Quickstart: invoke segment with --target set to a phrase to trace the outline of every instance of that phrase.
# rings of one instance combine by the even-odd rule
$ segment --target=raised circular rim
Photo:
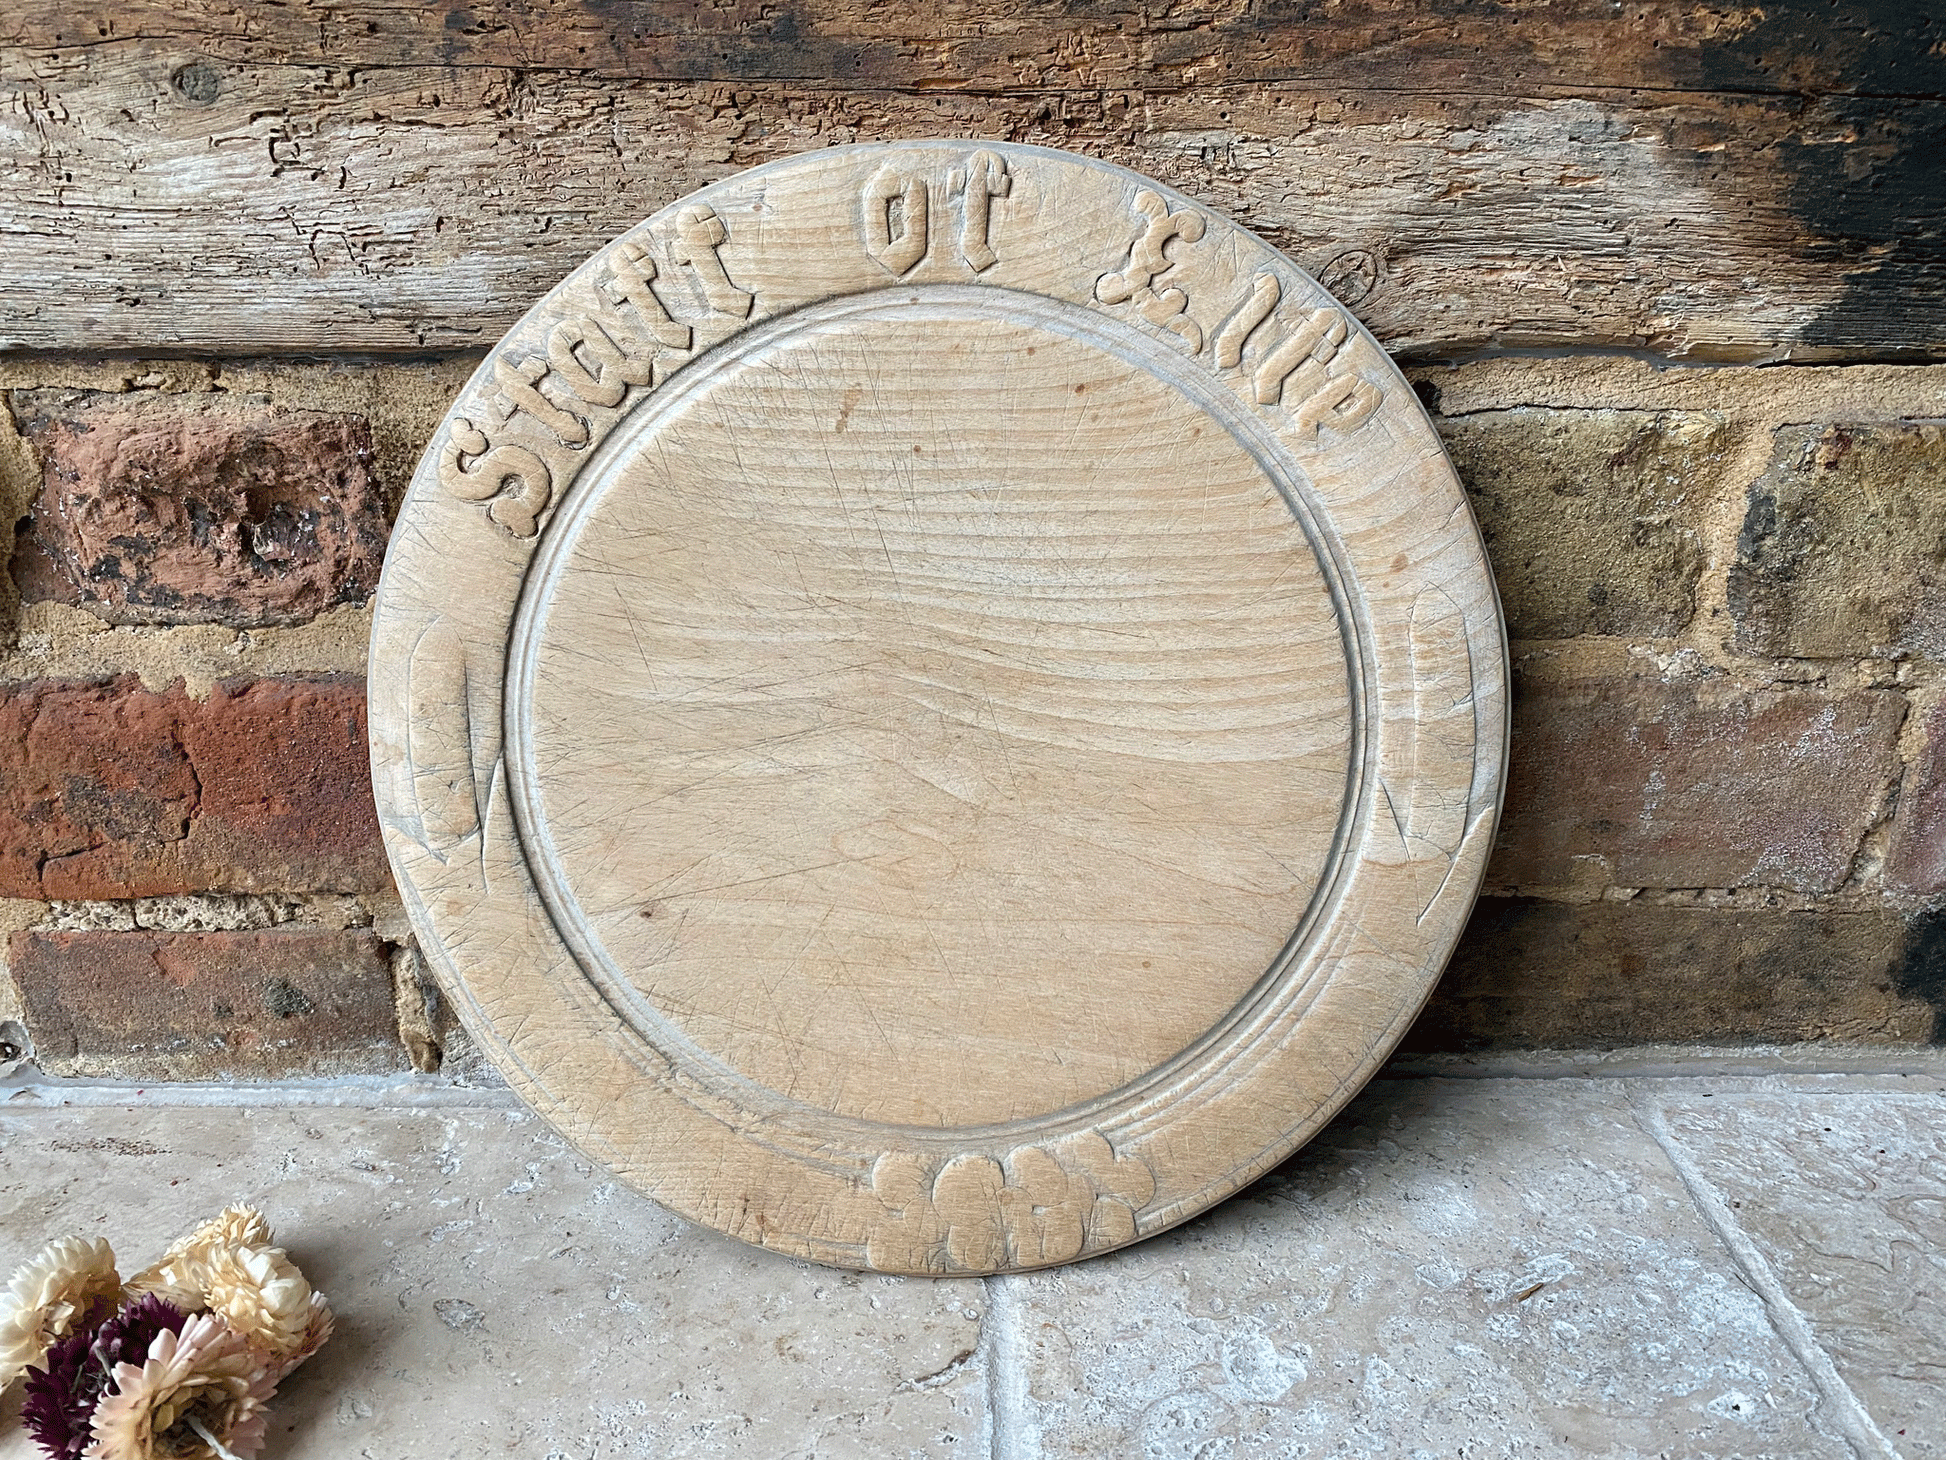
[[[1389,357],[1318,284],[1259,238],[1155,182],[1074,154],[1010,144],[938,140],[839,148],[783,159],[699,190],[601,249],[525,314],[470,379],[427,449],[401,511],[375,607],[369,684],[374,783],[386,844],[421,949],[472,1034],[517,1091],[582,1149],[675,1211],[756,1244],[843,1265],[916,1273],[1026,1269],[1110,1250],[1191,1216],[1288,1156],[1369,1078],[1424,1003],[1479,891],[1505,774],[1505,632],[1478,531],[1433,427]],[[550,530],[589,499],[641,407],[654,412],[735,351],[821,317],[944,297],[990,299],[998,289],[1084,311],[1106,333],[1172,368],[1149,367],[1226,426],[1279,484],[1331,586],[1349,666],[1351,769],[1335,862],[1277,961],[1217,1027],[1124,1088],[1062,1110],[1005,1125],[938,1129],[886,1125],[768,1102],[732,1071],[644,1033],[639,1013],[587,963],[534,865],[518,766],[525,607],[566,537]],[[960,229],[897,236],[882,209],[917,186],[938,217],[959,197]],[[765,243],[786,208],[823,254]]]
[[[893,1133],[917,1146],[950,1151],[970,1139],[1007,1133],[1011,1140],[1061,1138],[1097,1124],[1159,1083],[1230,1056],[1220,1048],[1269,998],[1298,999],[1315,971],[1291,973],[1339,889],[1351,826],[1364,811],[1369,784],[1358,707],[1368,693],[1364,659],[1355,632],[1357,615],[1339,611],[1351,594],[1329,532],[1317,523],[1302,471],[1261,424],[1233,409],[1217,391],[1190,391],[1197,381],[1180,378],[1180,358],[1112,316],[1091,316],[1093,343],[1155,348],[1142,362],[1160,380],[1230,432],[1278,489],[1293,514],[1329,586],[1347,671],[1346,688],[1353,710],[1336,845],[1289,938],[1249,992],[1208,1030],[1166,1060],[1121,1087],[1048,1113],[1003,1123],[932,1127],[869,1121],[820,1111],[771,1090],[700,1049],[634,988],[576,914],[581,911],[560,867],[533,779],[530,727],[533,673],[543,627],[542,598],[557,580],[609,473],[657,415],[681,408],[694,373],[678,374],[597,448],[560,501],[521,591],[509,646],[503,702],[512,811],[537,889],[581,966],[618,1014],[670,1061],[687,1065],[691,1079],[739,1088],[743,1105],[766,1120],[773,1140],[789,1130],[808,1153],[841,1128],[860,1141]],[[734,336],[716,349],[725,366],[799,330],[853,315],[941,303],[988,305],[999,298],[1017,307],[1006,316],[1073,305],[999,288],[936,284],[841,296],[791,312]]]

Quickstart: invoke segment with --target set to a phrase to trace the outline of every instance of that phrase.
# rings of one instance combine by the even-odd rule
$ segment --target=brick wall
[[[1593,358],[1488,360],[1412,371],[1474,499],[1502,587],[1517,676],[1511,778],[1487,895],[1410,1046],[1420,1050],[1833,1040],[1914,1045],[1946,1031],[1946,366],[1676,367]],[[0,366],[0,488],[9,525],[0,666],[0,1042],[24,1042],[48,1074],[163,1079],[307,1077],[476,1066],[420,973],[378,843],[364,749],[362,661],[386,523],[422,443],[473,359],[403,365],[31,362]]]
[[[0,613],[0,897],[0,1043],[27,1046],[47,1074],[144,1080],[319,1077],[439,1069],[460,1040],[420,973],[379,842],[367,761],[363,684],[370,611],[391,513],[418,452],[471,361],[398,367],[66,363],[13,366],[0,376],[9,408],[0,419],[0,492],[11,531]]]
[[[1946,1031],[1946,686],[1946,372],[1936,368],[1683,369],[1621,362],[1502,360],[1414,373],[1474,501],[1501,586],[1516,673],[1512,757],[1505,811],[1484,899],[1410,1046],[1421,1049],[1612,1046],[1658,1042],[1940,1042]]]

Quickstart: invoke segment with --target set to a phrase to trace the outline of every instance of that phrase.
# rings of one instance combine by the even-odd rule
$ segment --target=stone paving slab
[[[1907,1460],[1946,1460],[1946,1093],[1882,1094],[1729,1091],[1715,1096],[1659,1099],[1671,1137],[1725,1204],[1890,1445]]]
[[[500,1092],[392,1090],[146,1093],[24,1088],[0,1105],[0,1265],[61,1232],[108,1236],[131,1268],[189,1223],[235,1198],[258,1202],[341,1314],[340,1336],[278,1398],[268,1460],[695,1457],[956,1457],[960,1460],[1210,1460],[1326,1456],[1459,1460],[1800,1460],[1941,1457],[1946,1413],[1935,1393],[1946,1354],[1946,1062],[1937,1073],[1549,1078],[1395,1078],[1378,1080],[1301,1156],[1229,1204],[1135,1249],[1062,1270],[990,1281],[872,1278],[780,1259],[691,1227],[614,1184]],[[0,1460],[26,1460],[33,1448],[9,1430]]]
[[[264,1454],[277,1460],[422,1460],[776,1457],[966,1457],[987,1449],[984,1370],[974,1362],[986,1299],[979,1280],[928,1282],[866,1276],[786,1261],[686,1224],[608,1179],[518,1108],[21,1109],[0,1110],[0,1260],[9,1268],[46,1233],[108,1236],[128,1273],[152,1259],[175,1233],[237,1198],[258,1203],[340,1317],[335,1339],[284,1386]],[[39,1454],[15,1429],[0,1444],[3,1460]]]
[[[1214,1460],[1220,1456],[1629,1457],[1670,1453],[1824,1460],[1846,1449],[1822,1412],[1821,1395],[1748,1288],[1617,1082],[1485,1083],[1382,1081],[1303,1156],[1226,1207],[1128,1254],[1028,1278],[1019,1297],[1029,1378],[1021,1416],[1045,1457],[1144,1456],[1156,1460]]]

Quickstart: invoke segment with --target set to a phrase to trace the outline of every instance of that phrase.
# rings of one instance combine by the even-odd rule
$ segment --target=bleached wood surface
[[[19,6],[7,27],[0,121],[0,348],[278,353],[482,349],[595,247],[676,197],[742,167],[833,143],[957,134],[1064,146],[1142,170],[1259,231],[1334,289],[1393,351],[1425,357],[1492,346],[1614,346],[1703,359],[1776,359],[1946,351],[1946,214],[1929,159],[1946,117],[1946,68],[1924,19],[1801,4],[1727,11],[1688,6],[1519,3],[1488,8],[1369,3],[1279,11],[1250,6],[621,5],[398,6],[310,1],[282,6]]]
[[[598,253],[519,322],[476,374],[430,446],[400,516],[376,612],[369,692],[380,821],[423,946],[510,1083],[572,1138],[661,1202],[748,1241],[823,1260],[907,1273],[1031,1268],[1108,1250],[1187,1218],[1289,1154],[1374,1071],[1425,999],[1477,892],[1500,795],[1506,714],[1502,625],[1477,530],[1431,425],[1395,366],[1323,289],[1235,224],[1137,176],[1063,152],[949,143],[827,150],[734,177],[675,204]]]

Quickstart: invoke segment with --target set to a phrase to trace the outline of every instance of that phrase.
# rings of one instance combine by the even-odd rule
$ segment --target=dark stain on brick
[[[1918,914],[1909,922],[1903,957],[1894,974],[1894,988],[1905,998],[1925,1000],[1935,1011],[1930,1041],[1933,1045],[1946,1045],[1946,909],[1936,909]]]
[[[1912,652],[1934,657],[1946,650],[1946,491],[1940,487],[1940,468],[1946,464],[1946,432],[1934,424],[1784,426],[1774,433],[1771,464],[1751,486],[1728,579],[1726,597],[1739,650],[1761,654],[1831,658]]]
[[[1752,486],[1745,516],[1737,538],[1738,561],[1762,567],[1772,577],[1786,582],[1793,577],[1802,555],[1802,543],[1780,539],[1778,506],[1775,494],[1760,481]],[[1729,591],[1733,612],[1747,608],[1748,586],[1740,584],[1733,570]],[[1746,601],[1740,607],[1737,600],[1740,592]]]
[[[287,979],[279,977],[268,980],[263,991],[263,1001],[267,1010],[281,1019],[310,1014],[316,1009],[313,1001]]]
[[[1825,1039],[1907,1046],[1940,1038],[1937,1010],[1946,985],[1946,927],[1914,933],[1890,913],[1748,912],[1621,903],[1574,905],[1489,897],[1481,900],[1433,997],[1400,1048],[1409,1052],[1536,1048],[1615,1048],[1644,1043],[1776,1044]]]

